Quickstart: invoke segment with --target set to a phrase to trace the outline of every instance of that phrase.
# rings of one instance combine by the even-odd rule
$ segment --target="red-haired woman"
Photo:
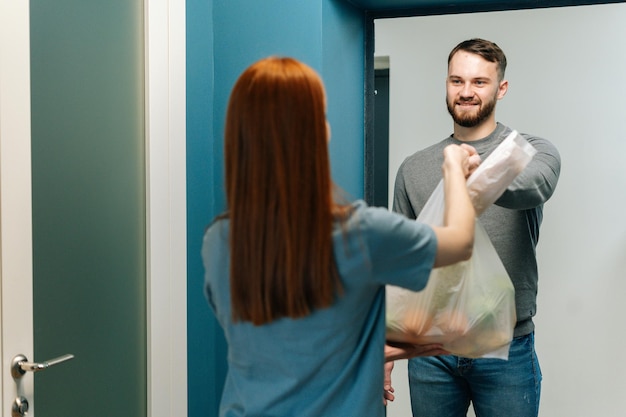
[[[446,147],[443,169],[446,197],[445,227],[434,228],[358,201],[350,204],[337,202],[331,177],[328,150],[329,130],[325,116],[326,104],[323,83],[314,70],[292,58],[269,57],[245,69],[233,88],[228,107],[225,132],[225,155],[227,212],[216,219],[205,234],[202,252],[206,274],[204,291],[228,341],[228,371],[220,408],[220,416],[384,416],[382,388],[385,338],[385,284],[420,290],[426,285],[431,268],[464,260],[471,256],[475,214],[464,183],[473,165],[473,147]],[[419,352],[441,354],[440,345],[420,347]]]

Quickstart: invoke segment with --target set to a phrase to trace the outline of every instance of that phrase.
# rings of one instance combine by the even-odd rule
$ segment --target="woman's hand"
[[[392,342],[388,341],[385,345],[385,361],[384,372],[383,395],[383,402],[386,407],[389,401],[394,401],[395,397],[394,393],[394,389],[391,383],[391,375],[394,365],[394,361],[400,359],[406,359],[419,356],[432,356],[447,355],[450,353],[443,349],[441,344],[437,344],[415,345],[407,343]]]
[[[468,172],[466,178],[470,176],[476,169],[481,164],[481,159],[475,148],[473,146],[466,144],[459,145],[468,152]]]
[[[469,177],[481,163],[481,159],[475,148],[467,144],[462,144],[460,145],[448,145],[444,150],[444,169],[451,169],[460,168],[462,171],[465,178]]]
[[[394,366],[394,362],[392,361],[387,361],[384,365],[384,370],[383,399],[383,403],[386,407],[389,401],[394,401],[395,397],[393,393],[394,390],[391,384],[391,374]]]
[[[420,356],[434,356],[447,355],[450,353],[443,349],[442,345],[434,343],[430,344],[418,345],[408,343],[404,343],[387,341],[385,345],[385,361],[387,362],[402,359],[407,359]]]

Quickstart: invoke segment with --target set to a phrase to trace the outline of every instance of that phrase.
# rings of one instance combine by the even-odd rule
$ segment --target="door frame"
[[[145,37],[145,116],[146,181],[147,343],[147,401],[148,417],[167,417],[187,414],[187,339],[186,192],[186,43],[185,2],[177,0],[144,0]],[[2,243],[12,243],[2,248],[1,275],[20,277],[11,283],[10,293],[22,295],[10,303],[0,299],[2,371],[8,374],[8,365],[15,354],[22,353],[33,361],[33,344],[32,289],[32,238],[23,238],[32,235],[31,151],[30,84],[30,45],[29,2],[0,0],[0,105],[3,109],[0,119],[0,185],[2,189],[0,212],[2,219]],[[34,379],[31,373],[20,380],[19,388],[12,381],[2,384],[0,416],[9,415],[11,404],[18,392],[32,399]],[[13,308],[16,303],[27,312],[17,315]],[[0,294],[10,292],[0,280]],[[10,142],[12,155],[7,154],[6,147]],[[35,415],[33,406],[28,415]]]
[[[187,261],[186,184],[186,3],[180,0],[144,0],[145,14],[145,62],[146,174],[147,182],[146,186],[147,312],[147,367],[148,417],[169,417],[173,415],[187,415]]]
[[[32,279],[33,274],[32,253],[32,215],[31,182],[30,67],[29,2],[0,0],[0,217],[0,250],[0,320],[1,328],[0,343],[2,372],[0,383],[2,387],[0,416],[10,416],[12,403],[19,394],[27,397],[33,393],[34,385],[32,376],[23,378],[18,385],[10,377],[10,365],[13,357],[20,353],[32,360],[33,350],[33,320]]]

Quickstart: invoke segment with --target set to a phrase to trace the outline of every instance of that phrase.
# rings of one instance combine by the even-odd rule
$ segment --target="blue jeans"
[[[420,357],[409,360],[408,370],[413,417],[466,417],[470,402],[472,403],[477,417],[537,417],[538,414],[542,377],[534,347],[534,333],[514,339],[511,344],[508,361],[497,359],[471,359],[454,356]]]

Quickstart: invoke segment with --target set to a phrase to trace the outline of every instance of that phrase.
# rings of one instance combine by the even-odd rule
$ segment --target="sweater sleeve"
[[[523,135],[535,148],[537,152],[531,161],[496,202],[495,204],[502,207],[511,209],[522,210],[530,209],[541,205],[547,201],[553,194],[559,178],[561,165],[560,155],[557,149],[552,143],[545,139],[527,135]]]
[[[417,218],[408,196],[405,183],[406,159],[401,165],[396,176],[394,187],[393,211],[402,214],[408,218],[413,219]]]

